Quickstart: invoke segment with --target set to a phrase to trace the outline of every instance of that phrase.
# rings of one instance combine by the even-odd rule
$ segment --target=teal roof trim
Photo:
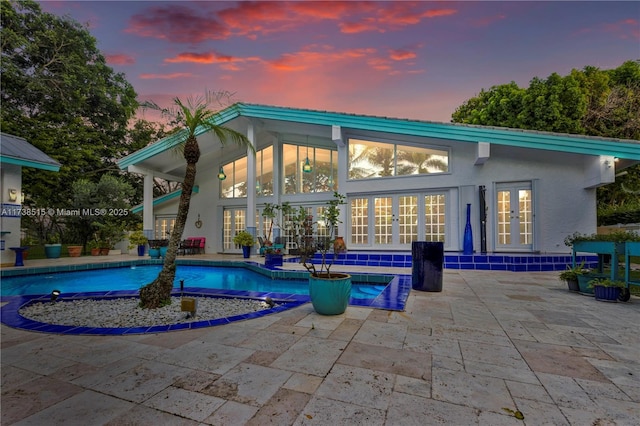
[[[128,166],[137,164],[146,159],[150,158],[167,150],[173,149],[185,141],[187,130],[186,129],[166,137],[143,148],[117,161],[118,166],[122,169],[126,169]],[[238,105],[240,104],[235,104],[221,111],[212,118],[213,124],[220,125],[232,120],[240,115]],[[205,127],[199,127],[195,132],[197,136],[208,131]]]
[[[159,205],[166,202],[178,197],[182,194],[182,190],[178,190],[167,194],[163,195],[153,200],[153,206]],[[143,211],[143,205],[139,205],[132,208],[131,211],[133,213],[138,213]],[[195,185],[193,188],[192,193],[199,193],[199,186]]]
[[[444,123],[332,112],[242,103],[237,103],[222,111],[214,117],[215,124],[221,125],[239,116],[327,126],[337,125],[349,129],[362,130],[475,143],[482,142],[531,149],[538,149],[592,155],[605,155],[640,161],[640,141],[601,138],[597,137],[526,130],[450,123]],[[182,140],[178,133],[146,147],[117,162],[122,170],[179,144]],[[203,129],[198,134],[207,130]]]
[[[59,163],[58,165],[47,163],[43,163],[25,159],[21,159],[10,157],[0,155],[0,163],[8,164],[12,164],[24,167],[29,167],[47,171],[51,171],[58,172],[60,168]]]

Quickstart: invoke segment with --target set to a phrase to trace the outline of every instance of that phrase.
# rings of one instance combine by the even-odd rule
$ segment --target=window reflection
[[[448,172],[448,151],[429,148],[422,148],[396,144],[369,141],[357,139],[349,139],[349,179],[361,179],[396,176],[439,173]]]

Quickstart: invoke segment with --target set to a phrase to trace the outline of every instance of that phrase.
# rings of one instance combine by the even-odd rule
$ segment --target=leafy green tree
[[[0,123],[2,131],[22,137],[61,163],[62,167],[58,173],[25,168],[23,172],[23,186],[28,204],[43,207],[69,207],[64,204],[71,198],[69,183],[83,176],[96,181],[106,171],[119,172],[114,160],[134,150],[127,135],[127,124],[137,107],[135,91],[122,74],[116,73],[107,65],[104,57],[96,47],[96,40],[85,27],[67,17],[59,17],[42,11],[39,5],[32,0],[18,1],[3,0],[0,4],[1,12],[1,26],[0,30],[1,58],[0,68],[2,73],[0,98],[2,105],[0,112]]]
[[[609,70],[602,70],[589,65],[580,70],[573,70],[565,77],[554,73],[545,79],[535,77],[526,89],[519,88],[514,82],[505,85],[495,86],[487,91],[482,89],[479,95],[464,102],[452,115],[453,122],[527,129],[636,140],[640,139],[640,61],[627,61],[617,68]],[[619,223],[621,219],[640,216],[640,165],[626,169],[626,174],[617,177],[615,183],[598,188],[599,220],[601,224]]]
[[[213,104],[223,105],[225,100],[229,100],[230,94],[226,92],[207,92],[204,96],[196,98],[189,98],[185,104],[178,98],[174,99],[175,106],[169,109],[160,107],[152,102],[144,103],[143,107],[160,111],[163,115],[172,118],[173,124],[182,129],[179,134],[183,139],[180,149],[186,162],[186,167],[178,209],[174,227],[170,237],[169,243],[162,270],[154,281],[141,288],[140,292],[141,306],[145,308],[156,308],[162,306],[170,301],[170,296],[174,283],[176,268],[175,261],[178,245],[181,240],[189,210],[191,197],[196,175],[196,167],[200,157],[200,150],[196,136],[204,129],[212,132],[223,145],[229,140],[241,147],[249,148],[255,153],[255,149],[246,136],[229,128],[215,124],[219,111],[211,109]]]

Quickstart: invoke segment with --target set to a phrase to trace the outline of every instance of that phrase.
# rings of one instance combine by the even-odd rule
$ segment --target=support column
[[[148,170],[144,176],[143,199],[143,231],[145,236],[150,239],[154,239],[154,225],[153,202],[153,174]]]
[[[256,176],[256,157],[251,149],[247,148],[247,196],[246,219],[246,225],[247,231],[256,237],[256,225],[255,221],[256,203],[256,192],[255,188]],[[249,119],[247,130],[247,137],[254,148],[256,147],[255,135],[253,122]]]

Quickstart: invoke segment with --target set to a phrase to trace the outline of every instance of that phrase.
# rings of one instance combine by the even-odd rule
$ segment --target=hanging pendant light
[[[224,173],[223,166],[220,166],[219,171],[217,176],[220,181],[225,180],[226,178],[226,174]]]
[[[309,156],[308,137],[307,138],[307,153],[305,161],[303,167],[303,172],[306,173],[311,173],[312,171],[312,167],[310,163]]]

